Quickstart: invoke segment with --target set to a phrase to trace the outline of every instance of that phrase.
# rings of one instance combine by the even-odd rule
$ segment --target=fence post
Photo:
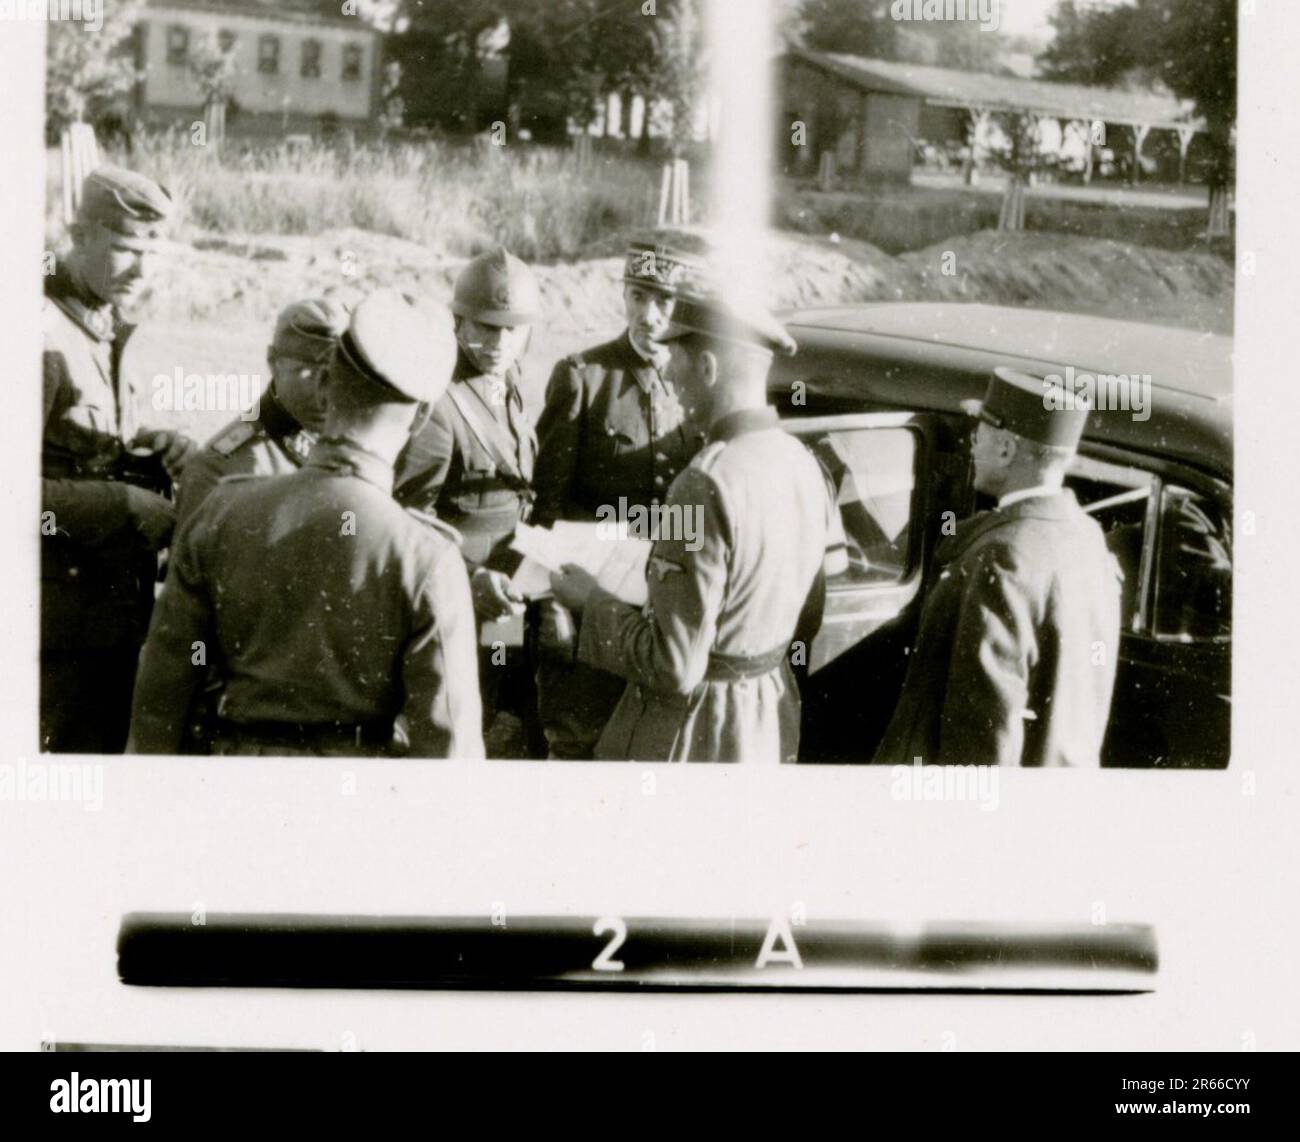
[[[818,179],[819,189],[823,192],[828,192],[834,189],[834,185],[836,173],[836,164],[834,152],[824,151],[820,153]]]
[[[98,148],[93,128],[89,124],[77,122],[69,125],[61,134],[62,196],[64,218],[66,225],[72,225],[81,200],[83,180],[99,166]]]

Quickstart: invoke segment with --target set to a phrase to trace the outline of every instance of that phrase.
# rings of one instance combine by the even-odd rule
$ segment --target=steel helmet
[[[451,309],[454,314],[494,326],[516,326],[534,323],[541,317],[540,292],[535,277],[527,265],[502,247],[474,258],[462,270],[456,281]]]

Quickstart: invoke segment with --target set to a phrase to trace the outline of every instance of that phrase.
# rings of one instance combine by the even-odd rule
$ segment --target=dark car
[[[789,431],[806,440],[836,487],[850,556],[848,569],[830,581],[823,625],[810,651],[804,678],[803,761],[838,762],[870,761],[899,695],[934,549],[953,522],[987,506],[973,491],[970,449],[972,421],[962,403],[982,399],[991,371],[999,364],[1042,374],[1151,376],[1146,406],[1094,412],[1066,482],[1101,526],[1124,574],[1120,661],[1102,764],[1123,767],[1226,767],[1230,735],[1232,449],[1230,337],[1089,316],[969,304],[887,303],[800,311],[783,317],[801,349],[771,372],[770,395]]]

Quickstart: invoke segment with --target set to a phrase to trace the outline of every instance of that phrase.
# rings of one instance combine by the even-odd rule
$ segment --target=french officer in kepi
[[[892,764],[991,764],[1037,766],[1097,766],[1111,702],[1120,634],[1120,571],[1099,527],[1062,482],[1091,410],[1081,402],[1052,400],[1048,380],[1000,367],[989,384],[972,445],[975,489],[998,498],[997,507],[968,518],[935,552],[939,575],[927,594],[902,694],[874,762]]]
[[[666,498],[668,488],[703,445],[705,425],[690,420],[667,371],[670,349],[658,339],[668,330],[678,289],[701,276],[708,249],[703,237],[687,231],[662,231],[629,245],[623,267],[623,302],[628,328],[613,340],[559,361],[551,375],[538,428],[538,452],[534,484],[537,495],[531,522],[546,527],[559,520],[595,523],[601,511],[642,511]],[[540,718],[551,758],[587,759],[624,690],[623,678],[576,661],[576,628],[572,616],[553,599],[543,599],[536,605],[536,675]]]
[[[464,562],[455,541],[393,500],[393,463],[409,438],[419,403],[435,403],[448,383],[456,354],[450,315],[418,311],[397,292],[384,289],[360,302],[333,355],[327,382],[326,428],[302,468],[284,476],[227,479],[214,488],[180,532],[144,650],[134,698],[130,748],[147,753],[177,753],[193,705],[213,666],[222,680],[214,752],[231,754],[384,755],[400,752],[432,757],[483,756],[474,623]]]
[[[279,313],[267,357],[272,379],[259,400],[256,418],[240,417],[223,428],[189,461],[177,495],[177,524],[185,522],[220,479],[233,475],[276,475],[295,471],[303,465],[325,422],[324,379],[335,344],[348,325],[349,315],[345,306],[335,300],[322,298],[294,302]]]
[[[138,380],[122,370],[124,347],[134,327],[125,320],[148,281],[175,207],[169,192],[146,176],[114,167],[100,167],[85,179],[69,250],[47,282],[42,318],[43,358],[40,735],[42,749],[54,752],[119,753],[125,745],[137,659],[153,606],[159,551],[166,546],[173,528],[172,480],[179,477],[195,446],[184,434],[145,425],[149,401]]]
[[[802,444],[781,429],[775,410],[766,402],[766,376],[774,353],[793,354],[796,343],[772,316],[707,293],[677,298],[671,326],[660,338],[671,346],[670,374],[684,404],[708,425],[708,442],[668,489],[665,519],[691,520],[696,526],[656,539],[648,562],[648,606],[639,611],[599,588],[588,572],[572,567],[553,579],[555,594],[565,606],[582,612],[578,643],[579,661],[624,677],[627,686],[595,749],[596,758],[774,763],[796,760],[801,706],[789,650],[824,567],[834,509],[822,469]]]
[[[459,350],[451,382],[407,447],[398,464],[395,495],[400,502],[435,516],[460,531],[478,622],[507,622],[484,634],[481,665],[485,712],[490,720],[500,707],[515,706],[522,721],[531,702],[531,681],[524,676],[523,631],[524,601],[509,581],[520,559],[508,546],[517,524],[529,517],[534,496],[533,479],[537,437],[526,416],[519,388],[520,362],[530,342],[532,326],[541,316],[541,294],[531,269],[501,247],[471,260],[456,279],[452,304]]]

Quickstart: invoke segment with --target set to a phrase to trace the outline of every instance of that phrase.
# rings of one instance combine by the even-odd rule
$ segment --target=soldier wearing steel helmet
[[[532,522],[545,527],[559,520],[593,523],[612,504],[645,510],[666,498],[669,487],[703,445],[705,425],[691,420],[667,371],[669,349],[656,339],[669,327],[678,290],[703,276],[708,247],[701,234],[662,230],[631,242],[625,254],[622,294],[627,328],[613,340],[560,360],[552,373],[538,426],[537,495]],[[576,661],[576,626],[572,615],[553,599],[542,599],[535,606],[538,706],[549,755],[557,759],[587,760],[624,690],[621,677]]]
[[[510,574],[518,560],[508,547],[516,525],[528,516],[534,496],[532,482],[536,452],[536,436],[526,416],[519,390],[520,362],[540,314],[540,292],[531,270],[502,247],[469,261],[456,281],[452,303],[458,347],[457,361],[447,391],[430,410],[427,422],[414,434],[398,465],[395,494],[399,502],[432,514],[458,530],[463,537],[462,550],[470,571],[475,613],[480,623],[514,620],[519,630],[491,642],[504,642],[504,647],[484,646],[480,661],[487,717],[512,700],[505,691],[521,681],[523,599],[511,587]],[[532,695],[521,696],[526,707]],[[503,648],[507,662],[498,661]]]
[[[177,493],[177,525],[189,518],[220,479],[236,475],[279,475],[300,469],[323,427],[325,416],[323,385],[335,344],[348,325],[348,309],[336,300],[321,298],[293,302],[279,313],[268,354],[271,381],[259,399],[256,415],[240,417],[221,429],[188,463]]]
[[[435,403],[446,387],[456,354],[450,316],[419,311],[393,290],[381,290],[359,303],[334,352],[326,385],[327,411],[324,431],[302,468],[287,475],[223,480],[181,529],[141,660],[128,748],[147,753],[177,753],[210,667],[222,678],[214,753],[261,755],[393,755],[480,757],[483,751],[474,623],[465,566],[456,542],[393,500],[393,463],[409,439],[419,403]]]
[[[138,173],[102,166],[85,179],[70,249],[47,284],[42,318],[43,354],[40,748],[55,752],[120,753],[126,739],[132,681],[153,604],[159,554],[173,530],[172,480],[180,476],[195,446],[184,434],[146,426],[149,403],[136,378],[121,369],[125,344],[135,328],[125,319],[147,282],[175,207],[166,189]]]

